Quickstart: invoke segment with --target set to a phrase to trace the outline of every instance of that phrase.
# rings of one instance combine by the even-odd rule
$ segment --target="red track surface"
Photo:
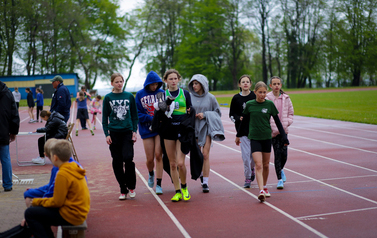
[[[207,194],[202,193],[199,181],[188,180],[188,187],[192,197],[189,202],[172,203],[170,199],[174,194],[174,189],[169,177],[165,172],[162,184],[164,194],[159,196],[149,189],[145,181],[148,177],[142,141],[139,137],[135,145],[135,155],[134,160],[139,173],[137,179],[136,198],[118,201],[119,189],[111,167],[111,157],[99,121],[95,136],[91,136],[89,131],[80,131],[78,137],[73,135],[73,140],[80,162],[86,170],[91,194],[91,210],[87,219],[88,227],[86,237],[376,237],[377,231],[375,224],[377,217],[377,125],[371,125],[295,116],[289,135],[290,143],[288,160],[285,170],[287,181],[283,190],[276,190],[277,181],[273,165],[271,164],[268,185],[271,195],[265,203],[260,203],[256,196],[258,192],[255,180],[251,189],[243,189],[243,166],[239,147],[234,144],[235,134],[234,124],[228,119],[228,109],[222,108],[223,122],[226,133],[226,140],[220,143],[214,142],[210,152],[211,170],[209,183],[211,192]],[[37,156],[36,140],[19,137],[19,152],[20,160]],[[24,167],[18,167],[13,159],[13,171],[18,174],[47,173],[51,170],[51,165]],[[20,114],[22,122],[20,131],[32,131],[44,124],[28,124],[27,110],[22,110]],[[190,166],[187,158],[186,165]]]

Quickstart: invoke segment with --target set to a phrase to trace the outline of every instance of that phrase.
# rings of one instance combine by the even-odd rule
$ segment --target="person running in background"
[[[153,104],[158,101],[156,94],[165,92],[161,89],[160,89],[163,83],[161,79],[158,74],[151,70],[148,74],[144,83],[144,88],[137,92],[136,97],[136,102],[138,111],[139,123],[139,133],[143,141],[144,148],[146,156],[146,165],[149,173],[148,182],[148,186],[153,189],[154,185],[154,180],[155,176],[154,171],[154,158],[156,158],[156,174],[157,181],[156,190],[156,194],[164,194],[161,187],[163,170],[162,153],[160,142],[160,137],[157,132],[151,132],[150,128],[154,114],[155,109]]]
[[[12,166],[10,154],[9,147],[10,142],[14,142],[19,131],[20,122],[19,113],[16,105],[15,100],[11,92],[5,84],[0,80],[0,159],[2,170],[2,185],[6,193],[12,190],[13,183],[12,178]]]
[[[210,164],[209,158],[210,148],[212,144],[212,140],[220,140],[222,139],[217,139],[221,133],[224,140],[224,131],[221,120],[221,113],[219,105],[215,97],[209,91],[207,78],[203,75],[199,74],[195,74],[191,79],[188,85],[192,103],[192,107],[196,110],[195,121],[195,136],[197,139],[198,144],[203,154],[202,184],[202,189],[204,193],[209,193],[209,188],[208,184],[209,180]],[[216,124],[220,126],[220,128],[215,128]]]
[[[34,118],[33,109],[34,111],[35,102],[34,104],[33,94],[30,89],[31,88],[26,88],[25,91],[27,94],[27,98],[28,112],[30,119],[29,123],[32,123],[37,122]]]
[[[64,120],[64,118],[60,113],[56,112],[51,113],[51,112],[44,110],[40,113],[41,120],[42,119],[46,122],[45,127],[39,128],[33,132],[42,133],[46,133],[46,135],[39,138],[38,141],[38,145],[39,157],[32,159],[32,162],[36,164],[45,164],[44,149],[45,142],[52,138],[61,139],[65,139],[67,136],[68,132],[68,128]]]
[[[91,125],[89,118],[87,105],[87,101],[91,101],[91,100],[90,96],[85,97],[85,96],[84,92],[79,92],[79,96],[80,97],[76,98],[77,109],[76,128],[76,136],[78,136],[79,130],[78,131],[79,124],[81,119],[85,119],[89,126],[91,134],[94,135],[94,132]]]
[[[137,108],[134,96],[131,93],[123,91],[124,77],[118,73],[111,74],[111,84],[113,88],[112,92],[106,95],[103,101],[102,120],[103,130],[106,137],[106,142],[109,146],[110,151],[113,159],[112,164],[114,173],[120,187],[120,193],[119,200],[125,200],[128,193],[132,199],[136,196],[136,192],[134,190],[136,186],[136,182],[135,163],[133,162],[134,152],[134,144],[137,139],[137,129],[138,119]]]
[[[102,98],[100,95],[97,95],[92,101],[90,104],[91,105],[90,110],[91,114],[93,114],[92,121],[91,121],[93,125],[93,130],[96,130],[96,121],[97,113],[101,113],[101,108],[102,106],[100,102]]]
[[[242,113],[248,101],[256,99],[255,93],[252,91],[250,91],[252,84],[250,76],[246,75],[242,75],[238,81],[238,85],[240,88],[240,93],[233,96],[230,107],[229,116],[231,120],[235,123],[235,127],[237,132],[241,136],[240,138],[241,156],[243,161],[244,167],[244,175],[245,177],[244,188],[250,188],[252,182],[255,178],[255,169],[254,171],[255,164],[252,155],[250,145],[250,141],[248,138],[248,123],[245,124],[246,126],[244,131],[239,131],[239,127],[243,118]]]
[[[266,198],[271,196],[266,186],[269,173],[269,165],[271,149],[271,133],[270,118],[272,116],[283,139],[284,146],[289,144],[286,133],[285,133],[279,118],[277,115],[279,113],[272,101],[265,99],[267,92],[267,85],[263,82],[259,81],[255,86],[254,92],[256,95],[256,99],[247,102],[243,114],[243,119],[240,126],[239,132],[237,133],[236,144],[239,144],[242,134],[241,132],[245,130],[245,122],[249,121],[249,132],[248,137],[251,142],[251,148],[252,154],[255,164],[257,181],[260,192],[257,198],[262,202],[264,202]],[[250,120],[243,120],[247,118]]]
[[[274,104],[279,112],[278,115],[283,127],[286,134],[288,134],[288,128],[293,122],[294,108],[291,100],[289,96],[282,89],[282,81],[280,77],[274,76],[270,79],[270,88],[273,90],[267,94],[266,98],[274,102]],[[286,177],[283,169],[287,161],[287,154],[288,150],[287,146],[284,146],[284,142],[283,138],[279,133],[279,131],[272,119],[270,122],[272,131],[272,144],[274,151],[274,161],[275,169],[278,181],[277,189],[284,189],[284,182],[286,181]]]
[[[14,91],[12,93],[14,97],[17,107],[18,110],[19,108],[19,103],[21,99],[21,94],[18,89],[18,87],[14,87]]]
[[[37,103],[36,118],[38,119],[36,120],[38,123],[39,119],[39,113],[43,110],[44,102],[43,94],[43,90],[39,88],[36,89],[37,95],[37,97],[35,102]],[[42,124],[42,117],[40,121]]]
[[[85,178],[86,171],[76,163],[69,163],[69,161],[72,156],[72,146],[70,142],[66,140],[58,140],[50,147],[50,159],[53,165],[59,168],[59,171],[56,176],[53,196],[49,198],[33,198],[30,207],[25,210],[25,219],[34,237],[54,237],[54,234],[50,226],[71,225],[80,225],[86,220],[90,209],[90,195],[86,179]]]
[[[169,69],[164,73],[163,79],[167,84],[168,88],[166,91],[166,96],[174,98],[174,100],[171,105],[173,110],[171,115],[166,118],[169,130],[163,131],[161,135],[164,140],[164,144],[169,161],[171,177],[175,188],[175,194],[171,200],[177,202],[183,199],[188,201],[191,197],[187,188],[186,177],[187,179],[187,170],[185,164],[185,155],[181,149],[181,142],[179,141],[180,133],[180,124],[191,106],[191,98],[189,92],[183,89],[178,87],[178,84],[182,78],[178,71],[174,69]]]

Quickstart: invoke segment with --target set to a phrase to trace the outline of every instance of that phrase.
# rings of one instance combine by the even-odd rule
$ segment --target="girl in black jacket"
[[[46,133],[46,139],[44,135],[38,139],[39,158],[32,159],[32,162],[38,164],[43,164],[45,163],[44,156],[44,147],[45,141],[46,141],[51,138],[61,139],[65,139],[68,133],[68,128],[64,120],[64,117],[59,113],[55,111],[51,113],[50,111],[42,110],[40,114],[40,116],[43,120],[47,121],[45,127],[41,128],[39,128],[35,131],[33,132],[42,133]]]
[[[27,101],[28,109],[28,113],[30,117],[30,119],[29,123],[32,123],[37,122],[34,118],[33,110],[35,106],[34,100],[33,98],[33,94],[30,89],[31,88],[26,88],[25,91],[27,94]]]

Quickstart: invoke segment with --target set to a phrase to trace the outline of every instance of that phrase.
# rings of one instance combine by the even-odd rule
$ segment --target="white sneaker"
[[[136,196],[136,192],[133,190],[129,190],[129,192],[130,198],[134,198]]]
[[[122,194],[119,196],[119,200],[125,200],[126,198],[126,194]]]
[[[39,164],[45,164],[45,162],[44,158],[38,157],[33,159],[32,158],[32,163]]]

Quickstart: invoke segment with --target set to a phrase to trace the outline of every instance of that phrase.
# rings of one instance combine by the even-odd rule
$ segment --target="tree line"
[[[29,75],[45,73],[56,73],[80,71],[85,75],[85,85],[90,89],[97,79],[121,68],[129,68],[128,80],[131,74],[132,67],[136,59],[144,62],[146,71],[154,70],[162,76],[167,69],[176,68],[186,79],[197,73],[205,74],[209,80],[211,90],[236,89],[239,76],[246,74],[250,74],[254,82],[262,80],[266,83],[271,76],[280,76],[284,81],[285,87],[292,88],[332,87],[376,85],[376,68],[374,63],[377,59],[377,1],[371,0],[164,0],[144,0],[138,9],[121,16],[118,12],[119,3],[108,0],[101,1],[91,0],[68,1],[58,0],[3,0],[0,10],[0,75],[11,75],[16,70],[24,70]],[[22,62],[17,64],[13,60],[16,55]]]

